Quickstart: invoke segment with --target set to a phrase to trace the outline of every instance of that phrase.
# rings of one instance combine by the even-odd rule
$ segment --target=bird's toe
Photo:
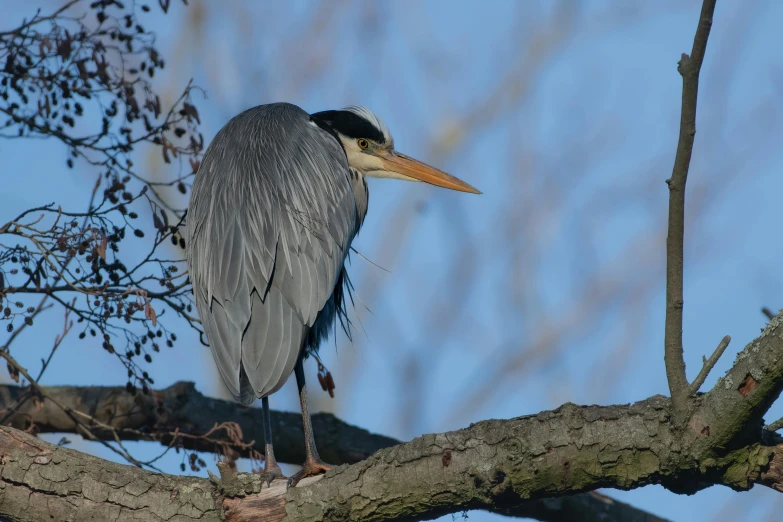
[[[287,478],[283,473],[281,469],[277,464],[274,464],[270,466],[265,466],[264,474],[265,482],[269,488],[273,480],[278,479],[285,479]]]
[[[325,473],[333,468],[331,465],[325,463],[319,459],[307,459],[303,465],[302,469],[290,477],[287,483],[287,487],[295,487],[303,478],[314,476]]]

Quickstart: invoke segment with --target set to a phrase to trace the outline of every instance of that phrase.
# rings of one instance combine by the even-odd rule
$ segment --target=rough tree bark
[[[73,386],[45,387],[43,392],[61,405],[88,414],[116,431],[95,429],[94,434],[111,441],[116,435],[123,440],[153,440],[168,446],[173,427],[192,433],[204,433],[218,422],[233,421],[239,424],[247,440],[259,451],[263,450],[262,428],[257,409],[203,396],[192,383],[182,382],[148,396],[140,394],[133,397],[122,387],[77,387]],[[508,513],[544,521],[571,521],[577,516],[584,521],[664,522],[657,517],[606,496],[591,492],[587,493],[521,503]],[[330,414],[317,414],[313,416],[317,440],[327,447],[331,462],[338,464],[358,462],[368,457],[380,449],[399,444],[397,440],[373,434],[345,423]],[[46,399],[37,405],[32,401],[26,401],[9,421],[13,427],[24,429],[34,426],[39,433],[79,433],[74,421]],[[304,457],[301,435],[301,415],[272,411],[273,422],[283,434],[276,445],[285,462],[298,462]],[[5,409],[15,404],[28,391],[18,386],[0,385],[0,408]],[[183,447],[204,451],[213,451],[213,447],[202,439],[183,439]],[[91,462],[88,467],[93,470],[105,469],[107,462],[77,453],[81,459]],[[248,503],[229,502],[235,514]],[[61,449],[38,441],[43,452]],[[268,493],[283,494],[281,485],[276,483]],[[141,516],[137,509],[130,505],[124,508],[134,511],[134,516]],[[84,509],[99,509],[88,502]],[[0,500],[0,512],[7,513]],[[151,500],[147,500],[147,508],[152,509]],[[67,517],[68,511],[57,514]],[[177,482],[169,482],[174,488]]]
[[[2,428],[0,439],[0,512],[14,520],[113,520],[133,517],[138,520],[284,520],[376,521],[383,520],[418,520],[474,508],[519,516],[531,512],[529,501],[574,494],[605,487],[628,489],[656,483],[678,492],[692,492],[718,483],[741,491],[757,484],[783,490],[783,439],[761,428],[762,414],[783,388],[783,313],[771,320],[760,336],[745,347],[730,370],[709,393],[699,396],[693,418],[685,427],[673,424],[671,400],[658,396],[630,405],[601,407],[567,404],[556,410],[509,420],[484,421],[454,432],[428,435],[379,451],[361,462],[336,468],[321,479],[311,480],[287,491],[281,481],[262,489],[260,476],[227,473],[219,480],[167,476],[113,463],[50,444],[12,428]]]

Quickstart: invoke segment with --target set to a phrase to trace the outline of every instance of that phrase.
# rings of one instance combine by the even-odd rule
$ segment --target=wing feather
[[[207,316],[210,320],[204,321],[205,332],[212,345],[220,346],[221,350],[217,351],[213,350],[213,354],[220,374],[229,391],[235,396],[239,395],[240,388],[239,375],[233,373],[230,369],[239,367],[241,358],[241,333],[230,320],[223,305],[215,303],[213,307],[197,306],[201,317]]]
[[[206,153],[193,186],[188,217],[188,266],[197,308],[221,376],[234,397],[244,402],[273,393],[287,380],[312,327],[332,295],[351,242],[357,230],[356,204],[345,154],[336,139],[310,122],[309,114],[290,104],[274,104],[255,107],[235,117],[218,133]]]

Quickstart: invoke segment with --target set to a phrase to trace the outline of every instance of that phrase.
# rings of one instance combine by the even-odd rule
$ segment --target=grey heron
[[[265,471],[267,483],[283,475],[274,458],[268,398],[286,382],[292,372],[296,375],[305,436],[306,458],[302,469],[288,480],[293,486],[303,478],[327,471],[330,467],[320,460],[314,440],[307,402],[303,360],[317,349],[344,308],[343,293],[347,279],[344,263],[352,242],[364,220],[368,205],[367,176],[419,181],[463,192],[481,193],[467,183],[396,151],[388,127],[368,109],[356,106],[310,114],[292,104],[276,103],[254,107],[234,117],[219,131],[208,148],[193,184],[187,218],[188,235],[187,260],[195,303],[219,373],[234,399],[246,405],[261,397],[265,440]]]

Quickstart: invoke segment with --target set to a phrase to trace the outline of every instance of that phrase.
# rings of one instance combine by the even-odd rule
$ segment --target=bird
[[[188,238],[186,256],[194,302],[219,374],[233,399],[247,406],[261,397],[265,444],[264,474],[268,486],[275,478],[285,479],[274,456],[268,397],[281,388],[293,372],[296,378],[302,415],[306,458],[300,471],[288,478],[287,486],[296,486],[301,479],[328,471],[332,467],[321,460],[316,447],[307,402],[304,360],[316,352],[336,321],[346,310],[344,301],[348,279],[345,264],[352,242],[365,220],[369,198],[367,176],[421,182],[462,192],[480,194],[476,188],[438,169],[396,151],[392,136],[384,121],[362,105],[311,113],[291,103],[271,103],[250,108],[232,118],[216,135],[205,152],[192,185],[186,220]]]

